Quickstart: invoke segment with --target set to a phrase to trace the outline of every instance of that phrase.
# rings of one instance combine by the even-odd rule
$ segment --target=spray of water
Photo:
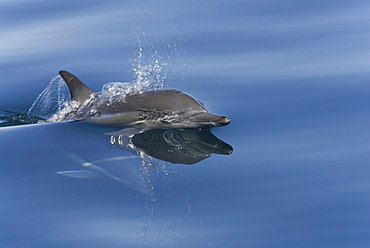
[[[36,116],[44,119],[48,119],[57,112],[61,111],[64,107],[66,102],[70,101],[70,96],[67,87],[64,82],[62,78],[58,75],[58,76],[53,77],[48,85],[37,98],[28,111],[28,115],[32,116]]]

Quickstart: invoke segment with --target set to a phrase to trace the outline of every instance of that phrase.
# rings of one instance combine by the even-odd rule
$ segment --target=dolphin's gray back
[[[90,89],[80,80],[77,77],[70,73],[66,71],[60,71],[59,73],[62,78],[63,78],[69,89],[71,96],[72,99],[78,102],[82,103],[87,99],[89,98],[91,94],[92,94],[96,95],[97,94]]]
[[[147,111],[166,112],[181,113],[191,111],[207,111],[197,100],[179,90],[152,90],[140,93],[128,94],[118,101],[114,102],[107,111],[108,112],[136,111]]]

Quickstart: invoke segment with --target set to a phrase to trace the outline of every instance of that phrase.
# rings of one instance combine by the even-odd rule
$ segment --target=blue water
[[[230,125],[210,130],[215,136],[233,147],[232,155],[214,154],[192,165],[165,163],[130,150],[124,151],[110,144],[106,131],[74,123],[51,123],[13,126],[0,128],[0,247],[370,247],[370,175],[369,160],[370,132],[369,128],[370,66],[370,3],[362,1],[163,1],[35,1],[3,1],[0,5],[0,115],[26,114],[33,103],[59,70],[70,70],[95,91],[100,91],[107,82],[129,82],[137,78],[137,69],[144,65],[159,66],[154,79],[163,86],[183,90],[201,101],[210,112],[225,115],[231,119]],[[100,177],[78,178],[63,175],[57,172],[90,170],[86,163],[93,163],[121,180],[100,172]],[[147,191],[128,186],[142,185]]]

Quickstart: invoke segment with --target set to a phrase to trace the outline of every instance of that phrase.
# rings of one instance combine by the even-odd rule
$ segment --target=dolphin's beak
[[[230,123],[230,119],[224,116],[221,116],[219,119],[218,123],[222,126],[227,125]]]
[[[189,119],[190,121],[198,123],[202,126],[211,126],[209,127],[216,126],[224,126],[229,124],[231,120],[226,117],[205,112],[203,113],[201,113],[194,116]]]

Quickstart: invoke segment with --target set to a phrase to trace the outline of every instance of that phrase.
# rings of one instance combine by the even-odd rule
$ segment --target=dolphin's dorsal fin
[[[91,94],[92,94],[96,95],[97,94],[90,89],[81,81],[75,76],[72,74],[66,71],[59,71],[60,76],[63,78],[69,89],[71,96],[72,99],[81,103],[82,103],[87,99],[89,98]]]

